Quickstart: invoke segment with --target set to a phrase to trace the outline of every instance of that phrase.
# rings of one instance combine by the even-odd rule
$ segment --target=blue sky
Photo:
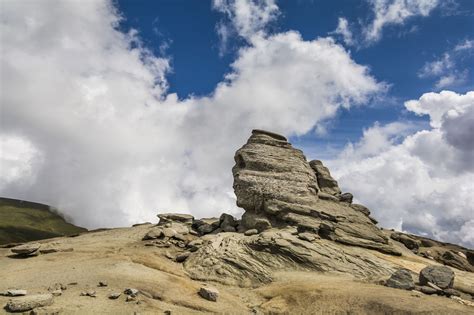
[[[438,59],[445,53],[464,41],[474,39],[474,0],[449,1],[433,10],[429,16],[415,16],[408,18],[403,25],[388,25],[379,41],[364,47],[346,46],[357,63],[369,66],[372,75],[380,81],[384,81],[390,85],[385,99],[376,100],[369,106],[340,110],[337,120],[331,121],[328,135],[319,135],[312,133],[291,139],[297,145],[333,154],[332,148],[340,149],[347,141],[356,141],[362,134],[362,130],[371,126],[376,122],[385,123],[401,120],[429,121],[427,116],[419,116],[405,110],[403,102],[416,98],[428,91],[439,91],[443,89],[435,87],[436,78],[419,78],[418,73],[425,63]],[[230,70],[229,66],[233,61],[239,48],[247,43],[237,36],[232,37],[224,54],[219,54],[220,40],[216,32],[216,26],[223,16],[212,9],[212,1],[195,1],[177,0],[143,1],[118,0],[117,5],[124,18],[121,24],[123,30],[136,29],[145,45],[158,55],[165,55],[171,58],[172,72],[167,75],[171,92],[176,92],[181,99],[193,95],[208,95]],[[299,31],[305,41],[330,35],[337,28],[338,17],[345,17],[357,27],[373,18],[369,2],[365,0],[343,1],[289,0],[277,2],[281,11],[278,19],[269,25],[271,32]],[[470,71],[462,82],[449,86],[450,90],[463,93],[472,88],[474,71]],[[462,69],[474,69],[474,57],[472,52],[460,58],[456,66]]]

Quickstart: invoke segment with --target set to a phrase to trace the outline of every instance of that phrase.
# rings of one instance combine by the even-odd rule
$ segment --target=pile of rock
[[[389,279],[385,283],[386,286],[400,289],[411,290],[416,290],[428,295],[435,294],[448,297],[455,296],[459,296],[462,294],[458,291],[453,289],[453,285],[455,276],[454,272],[449,268],[445,266],[431,265],[422,269],[419,274],[418,283],[415,284],[410,270],[404,269],[400,269],[393,273]]]
[[[399,232],[392,232],[390,238],[401,243],[407,248],[417,255],[434,260],[443,264],[465,271],[474,272],[474,250],[470,250],[457,245],[437,241],[414,235],[406,234]]]

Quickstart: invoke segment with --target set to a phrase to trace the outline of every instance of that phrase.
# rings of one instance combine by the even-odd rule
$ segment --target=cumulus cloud
[[[2,170],[10,174],[8,181],[2,181],[0,195],[47,203],[60,208],[78,224],[90,227],[127,225],[138,221],[153,220],[159,211],[189,212],[197,216],[216,215],[224,210],[238,214],[232,189],[233,154],[245,141],[253,128],[266,128],[289,135],[304,134],[325,120],[334,116],[339,108],[365,103],[386,88],[370,75],[367,68],[354,62],[346,50],[328,37],[305,42],[298,33],[294,31],[269,35],[262,31],[263,21],[269,21],[275,12],[272,1],[250,2],[241,7],[242,1],[235,1],[224,13],[233,18],[240,33],[250,41],[239,50],[230,72],[210,95],[179,100],[175,94],[167,93],[166,74],[170,71],[168,59],[153,56],[141,43],[136,31],[122,33],[117,28],[120,16],[110,1],[48,1],[48,3],[13,1],[3,2],[1,14],[1,94],[2,114],[0,131],[2,143]],[[215,1],[215,5],[220,7],[224,2]]]
[[[438,89],[459,85],[465,83],[468,77],[469,72],[468,69],[459,69],[459,62],[466,57],[471,57],[474,50],[474,40],[464,40],[448,51],[444,52],[442,56],[432,61],[426,62],[417,74],[421,78],[433,78],[437,79],[435,86]]]
[[[408,130],[404,123],[394,123],[384,126],[377,125],[365,131],[363,136],[358,143],[348,145],[338,158],[329,162],[335,175],[344,189],[353,192],[358,201],[370,207],[375,217],[379,219],[382,226],[395,228],[473,247],[474,243],[474,231],[472,227],[474,220],[473,204],[474,200],[474,147],[472,138],[474,117],[474,91],[463,94],[447,91],[436,93],[426,93],[417,100],[412,100],[405,103],[406,109],[420,115],[429,115],[431,128],[422,128],[418,131],[402,137],[401,141],[396,139],[402,133]]]

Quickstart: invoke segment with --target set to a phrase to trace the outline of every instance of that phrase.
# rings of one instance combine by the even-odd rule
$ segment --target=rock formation
[[[233,168],[234,182],[234,188],[237,199],[237,205],[246,210],[242,218],[242,224],[248,229],[256,229],[260,231],[273,227],[285,227],[289,225],[297,227],[298,231],[314,233],[322,238],[332,240],[340,243],[373,249],[392,254],[399,254],[389,243],[388,239],[375,225],[370,218],[368,209],[360,205],[351,206],[352,194],[342,194],[336,182],[331,176],[329,171],[319,160],[307,162],[303,152],[292,147],[284,137],[270,132],[259,130],[254,130],[248,142],[235,153],[235,164]]]

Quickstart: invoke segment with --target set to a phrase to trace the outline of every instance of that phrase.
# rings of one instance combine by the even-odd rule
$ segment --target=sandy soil
[[[141,239],[151,226],[144,225],[131,228],[116,229],[84,234],[77,237],[69,237],[40,241],[45,245],[53,246],[60,249],[73,248],[73,251],[44,254],[37,257],[22,259],[12,258],[9,249],[0,249],[0,291],[10,288],[26,289],[31,293],[44,293],[56,283],[66,284],[67,288],[61,296],[55,297],[53,305],[38,310],[40,314],[58,311],[63,314],[160,314],[167,310],[174,314],[216,313],[231,314],[249,314],[258,313],[283,314],[474,314],[474,308],[444,297],[428,296],[414,292],[388,288],[372,283],[357,281],[345,275],[334,275],[311,272],[282,272],[275,274],[275,282],[258,288],[241,288],[212,283],[221,292],[217,302],[207,301],[196,294],[203,283],[189,278],[181,265],[165,257],[166,252],[174,252],[170,249],[143,246]],[[386,259],[415,271],[432,262],[408,253],[404,257],[396,257],[378,254]],[[135,302],[125,302],[125,294],[115,301],[106,297],[113,292],[122,292],[126,288],[136,288],[143,292]],[[474,283],[474,274],[458,271],[455,285],[470,289]],[[97,293],[97,297],[80,296],[81,292],[93,288]],[[0,296],[0,303],[3,307],[10,298]],[[98,287],[99,281],[108,281],[108,287]]]

